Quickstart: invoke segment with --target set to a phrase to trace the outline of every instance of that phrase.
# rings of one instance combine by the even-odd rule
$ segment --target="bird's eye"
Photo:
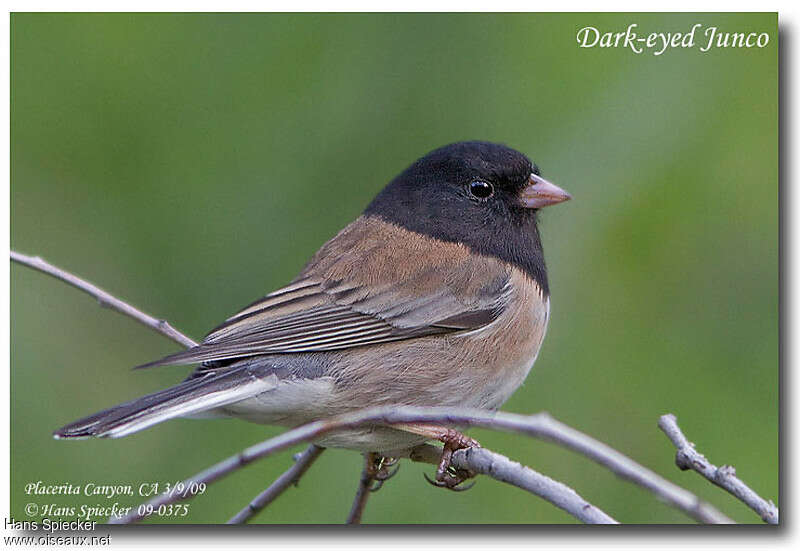
[[[482,181],[474,181],[469,184],[469,190],[470,194],[477,198],[482,199],[486,199],[492,196],[494,192],[494,189],[492,185],[486,182]]]

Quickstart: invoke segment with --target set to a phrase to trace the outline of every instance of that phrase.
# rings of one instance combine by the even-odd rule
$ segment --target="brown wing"
[[[226,360],[257,355],[328,351],[479,328],[493,321],[502,310],[509,273],[503,266],[491,259],[471,255],[459,245],[438,243],[434,249],[430,239],[386,224],[360,218],[323,247],[297,280],[245,308],[212,331],[199,346],[142,366],[178,364]],[[434,251],[435,256],[425,259],[422,255]]]

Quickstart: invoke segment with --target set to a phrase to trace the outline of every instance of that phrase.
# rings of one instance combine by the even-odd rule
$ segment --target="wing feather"
[[[419,270],[413,271],[400,261],[424,249],[427,243],[415,243],[409,239],[391,239],[392,246],[376,247],[375,254],[359,253],[360,239],[349,244],[347,230],[325,246],[339,246],[339,252],[323,249],[297,280],[249,305],[209,333],[200,345],[139,367],[207,362],[212,368],[214,363],[260,355],[328,351],[476,329],[491,323],[505,307],[510,272],[494,261],[470,255],[457,248],[450,252],[450,262],[444,262],[444,257],[434,257]],[[359,270],[357,260],[374,263],[371,268]],[[377,236],[386,229],[379,228],[371,234]],[[402,251],[397,243],[401,243],[409,249]]]

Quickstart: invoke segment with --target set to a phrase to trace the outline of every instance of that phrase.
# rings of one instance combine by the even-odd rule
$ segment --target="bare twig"
[[[484,448],[470,448],[454,452],[452,463],[455,467],[476,472],[518,487],[542,498],[583,522],[593,524],[617,524],[614,519],[586,501],[571,488],[502,455]],[[370,493],[369,488],[374,480],[365,464],[347,523],[352,524],[360,523],[361,517]],[[409,459],[437,465],[443,449],[428,444],[424,444],[409,451]]]
[[[433,465],[438,465],[442,452],[442,448],[428,443],[424,443],[409,450],[407,455],[400,457],[407,457],[412,461],[426,463]]]
[[[11,260],[56,278],[92,296],[103,306],[128,316],[187,348],[197,346],[196,342],[171,326],[167,321],[154,318],[91,283],[55,266],[38,257],[32,257],[10,250]],[[232,522],[244,522],[280,495],[289,484],[296,483],[324,449],[312,444],[300,457],[296,463],[263,492],[256,497],[247,507],[230,520]]]
[[[15,251],[10,251],[11,260],[37,270],[60,280],[96,298],[102,307],[106,307],[128,316],[169,338],[187,348],[197,346],[196,342],[172,327],[168,322],[154,318],[92,284],[72,274],[52,265],[38,257],[27,256]]]
[[[469,448],[455,452],[452,459],[453,465],[459,468],[471,470],[513,485],[530,492],[540,497],[585,523],[594,524],[617,524],[616,520],[586,501],[571,488],[508,458],[484,448]]]
[[[693,443],[689,442],[679,427],[675,415],[667,414],[660,417],[658,425],[677,448],[675,460],[676,465],[682,470],[693,470],[705,477],[709,481],[727,491],[755,511],[768,524],[779,524],[779,510],[772,502],[763,499],[736,476],[735,467],[728,465],[717,467],[711,463],[700,453],[696,450]]]
[[[369,469],[368,462],[368,455],[360,476],[355,497],[346,521],[347,524],[360,524],[363,513],[370,493],[370,489],[374,479]]]
[[[583,454],[611,470],[617,474],[642,486],[699,521],[709,523],[728,523],[733,522],[712,506],[703,502],[691,492],[677,486],[602,443],[578,431],[560,423],[544,413],[529,416],[500,412],[492,413],[484,410],[453,408],[380,407],[363,410],[318,421],[296,428],[246,449],[239,454],[225,460],[186,480],[184,484],[189,488],[192,483],[211,482],[253,461],[302,442],[316,439],[332,431],[370,425],[389,425],[403,423],[434,423],[459,426],[470,425],[522,433],[553,442]],[[155,508],[190,496],[177,494],[160,496],[147,503]],[[135,513],[115,520],[120,523],[134,522],[143,518]]]
[[[703,501],[688,490],[674,484],[607,445],[552,418],[547,413],[537,414],[539,427],[530,434],[563,446],[583,455],[607,468],[622,478],[630,481],[648,490],[662,500],[685,513],[699,522],[709,524],[729,524],[735,522],[707,502]]]
[[[289,486],[297,482],[325,449],[311,443],[304,451],[296,455],[294,464],[280,476],[265,490],[257,496],[245,507],[229,520],[226,524],[243,524],[263,509],[283,493]]]

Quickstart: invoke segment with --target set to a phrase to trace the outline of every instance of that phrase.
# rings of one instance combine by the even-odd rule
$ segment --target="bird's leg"
[[[425,478],[436,486],[458,491],[463,491],[473,486],[457,487],[466,480],[473,477],[477,474],[469,470],[457,469],[451,466],[452,455],[456,450],[474,447],[482,447],[477,441],[454,429],[435,425],[414,423],[393,425],[396,428],[438,440],[444,444],[440,461],[437,468],[435,481]]]

